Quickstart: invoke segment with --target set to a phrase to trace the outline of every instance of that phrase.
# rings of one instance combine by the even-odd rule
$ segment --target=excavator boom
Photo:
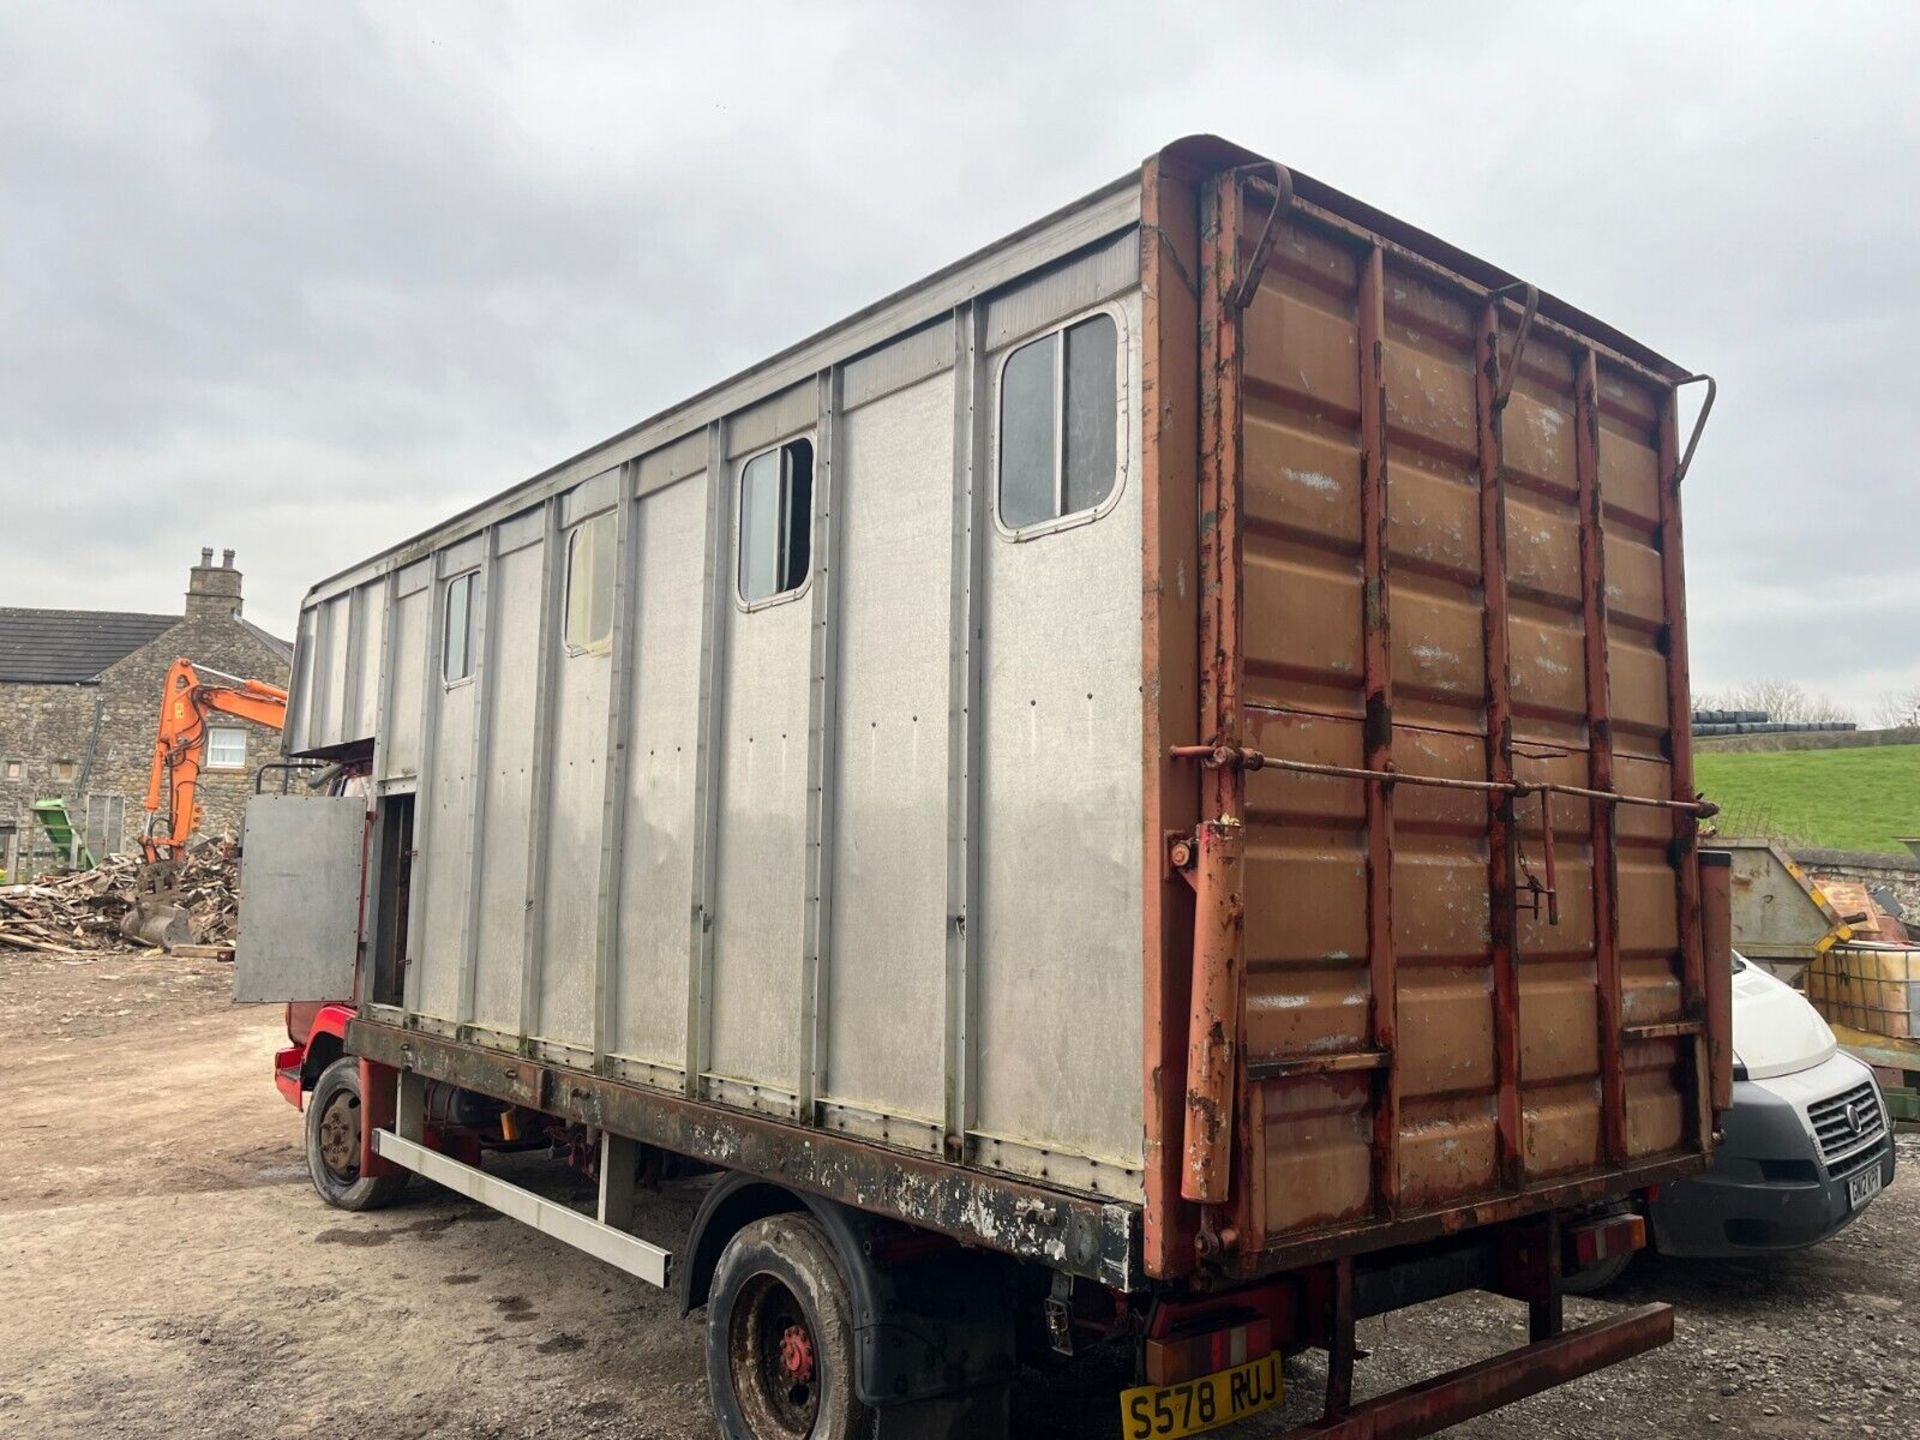
[[[243,679],[178,659],[170,666],[165,679],[145,805],[147,818],[140,841],[144,859],[134,907],[123,920],[120,928],[130,936],[168,947],[192,941],[191,930],[177,896],[177,866],[201,820],[196,794],[205,760],[208,717],[225,714],[277,730],[284,728],[288,696],[286,690],[256,679]]]

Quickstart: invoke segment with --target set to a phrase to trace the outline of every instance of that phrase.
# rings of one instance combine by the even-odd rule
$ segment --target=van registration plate
[[[1128,1440],[1174,1440],[1262,1412],[1279,1403],[1285,1390],[1279,1354],[1272,1353],[1251,1362],[1175,1385],[1135,1387],[1121,1392],[1122,1435]]]
[[[1848,1179],[1847,1184],[1849,1210],[1857,1209],[1883,1188],[1883,1169],[1880,1163],[1876,1162]]]

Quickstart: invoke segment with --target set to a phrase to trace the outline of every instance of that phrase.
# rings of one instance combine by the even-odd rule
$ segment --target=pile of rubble
[[[142,866],[137,856],[111,856],[90,870],[45,876],[30,884],[0,885],[0,950],[58,953],[77,951],[127,952],[150,949],[146,942],[123,933],[122,923],[135,906]],[[178,864],[171,898],[185,913],[194,951],[230,951],[237,926],[237,867],[228,843],[210,842],[198,847]],[[171,943],[168,948],[179,954],[182,947]]]

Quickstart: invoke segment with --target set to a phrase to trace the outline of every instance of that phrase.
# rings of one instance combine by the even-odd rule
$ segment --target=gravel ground
[[[672,1300],[469,1203],[424,1189],[398,1208],[358,1218],[323,1208],[304,1177],[298,1119],[272,1087],[267,1068],[281,1032],[278,1009],[230,1007],[227,968],[207,961],[0,953],[0,1093],[6,1096],[0,1194],[0,1432],[14,1440],[66,1440],[77,1435],[492,1440],[540,1436],[709,1437],[698,1319],[681,1321]],[[1521,1439],[1680,1436],[1920,1436],[1920,1138],[1902,1136],[1899,1177],[1856,1224],[1823,1248],[1764,1261],[1710,1264],[1643,1261],[1607,1301],[1569,1301],[1570,1322],[1658,1298],[1679,1307],[1673,1346],[1459,1428],[1454,1435]],[[1525,1327],[1519,1306],[1464,1295],[1362,1325],[1359,1394],[1373,1394],[1517,1343]],[[1116,1364],[1097,1356],[1060,1375],[1023,1383],[1015,1399],[1018,1434],[1107,1438],[1117,1433]],[[672,1245],[698,1195],[671,1187],[650,1201],[646,1231]],[[1324,1372],[1311,1354],[1290,1363],[1287,1418],[1310,1419]],[[1240,1433],[1272,1433],[1267,1418]]]

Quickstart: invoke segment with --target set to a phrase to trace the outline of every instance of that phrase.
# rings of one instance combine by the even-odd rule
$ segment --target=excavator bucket
[[[189,909],[180,903],[178,866],[174,862],[163,860],[142,866],[137,877],[133,904],[120,921],[120,931],[128,937],[171,952],[178,946],[195,942]]]

